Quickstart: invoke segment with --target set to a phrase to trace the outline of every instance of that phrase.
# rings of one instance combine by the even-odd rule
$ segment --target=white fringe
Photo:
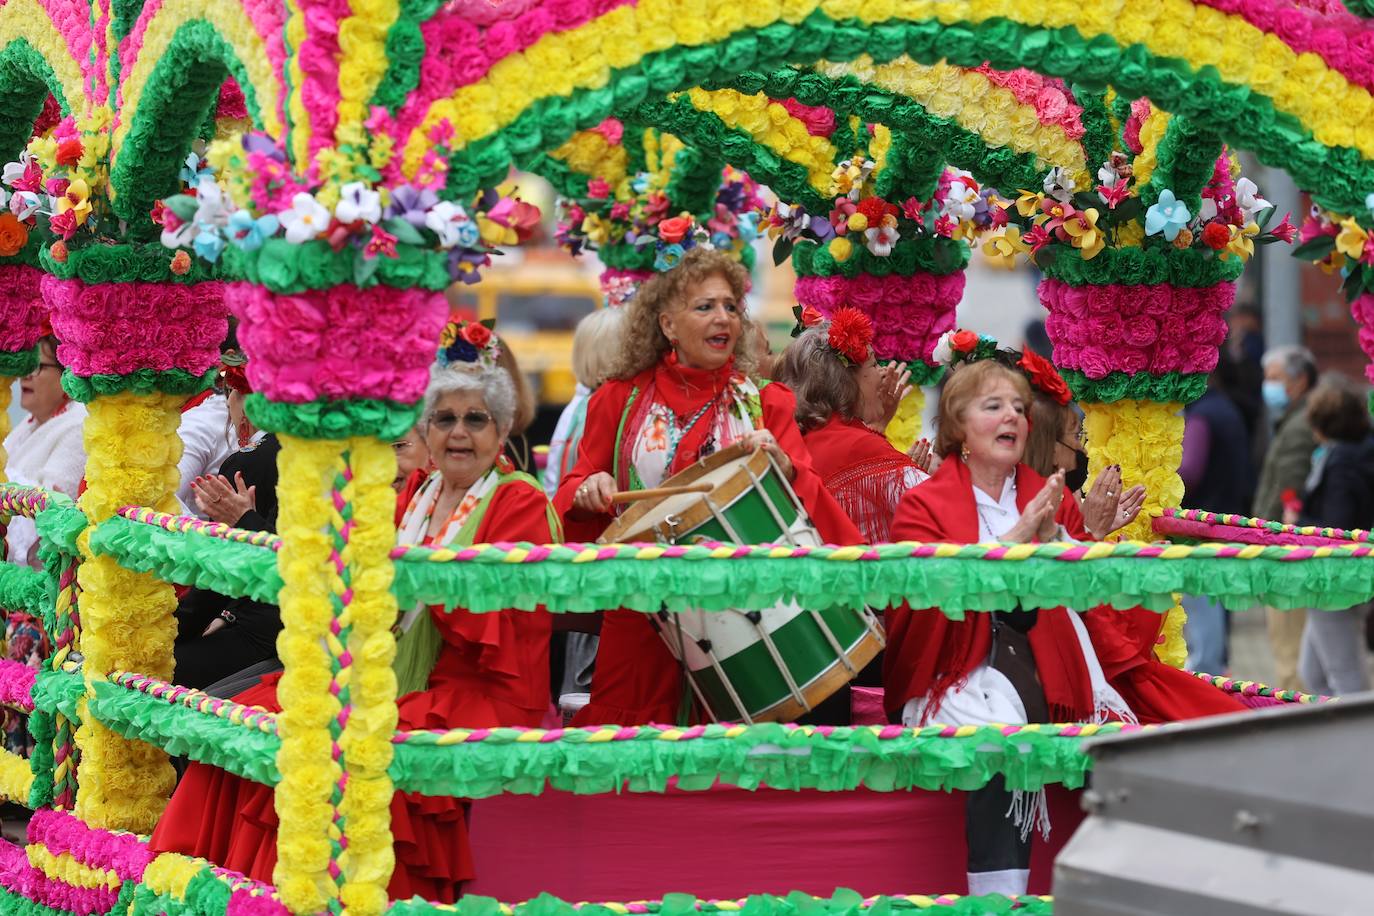
[[[1016,790],[1012,792],[1012,802],[1006,814],[1012,818],[1015,825],[1020,828],[1022,842],[1027,841],[1033,831],[1038,830],[1045,841],[1049,839],[1051,826],[1045,789],[1034,792]]]

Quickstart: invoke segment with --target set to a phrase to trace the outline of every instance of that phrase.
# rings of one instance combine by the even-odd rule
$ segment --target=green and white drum
[[[668,647],[680,661],[699,701],[714,721],[790,721],[804,715],[852,679],[884,647],[881,624],[868,609],[835,608],[815,612],[788,600],[762,612],[741,610],[660,612],[651,618]],[[682,492],[636,503],[608,528],[601,540],[606,543],[719,541],[724,543],[817,546],[822,542],[785,476],[767,453],[732,445],[665,481],[662,490],[710,487],[709,492]]]

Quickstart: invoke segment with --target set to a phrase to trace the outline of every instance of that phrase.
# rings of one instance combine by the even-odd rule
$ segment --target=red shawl
[[[886,612],[887,642],[884,665],[885,705],[889,713],[898,713],[909,699],[929,696],[937,699],[927,707],[927,716],[934,714],[945,691],[959,684],[988,657],[991,646],[991,627],[988,613],[970,612],[960,621],[951,620],[937,609],[914,610],[905,603]],[[928,542],[977,543],[980,539],[972,480],[965,462],[951,455],[928,481],[907,492],[899,504],[891,532],[895,539]],[[1094,709],[1090,676],[1066,609],[1042,609],[1028,636],[1053,721],[1080,721],[1091,717]],[[1023,463],[1017,466],[1016,492],[1018,509],[1022,509],[1044,487],[1045,479]],[[1082,536],[1082,516],[1075,500],[1067,492],[1056,519],[1072,534]]]
[[[803,433],[803,438],[826,488],[858,527],[868,543],[883,543],[892,541],[891,527],[898,502],[908,488],[908,473],[913,469],[920,470],[910,458],[892,446],[884,436],[858,421],[833,414],[825,424]]]

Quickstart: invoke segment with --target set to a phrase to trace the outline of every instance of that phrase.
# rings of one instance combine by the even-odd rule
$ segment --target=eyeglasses
[[[60,364],[50,363],[42,363],[40,362],[34,370],[21,377],[24,378],[31,378],[36,376],[42,372],[45,369],[51,368],[60,370],[63,368]]]
[[[460,419],[468,432],[474,434],[480,433],[493,421],[493,417],[487,412],[476,410],[470,410],[460,417],[455,413],[447,411],[434,414],[429,422],[441,432],[450,432]]]
[[[1059,444],[1060,444],[1074,452],[1079,453],[1084,453],[1086,449],[1084,441],[1080,437],[1080,440],[1075,442],[1069,442],[1062,439],[1058,440]]]

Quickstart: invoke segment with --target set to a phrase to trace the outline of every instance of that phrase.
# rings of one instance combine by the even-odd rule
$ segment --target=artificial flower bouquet
[[[318,158],[306,177],[294,172],[285,149],[266,134],[250,133],[212,145],[206,161],[193,154],[183,172],[187,191],[158,202],[152,213],[164,246],[178,251],[173,271],[190,269],[190,251],[213,265],[225,256],[230,271],[279,289],[298,285],[315,288],[341,284],[443,287],[454,281],[477,282],[480,270],[500,248],[528,241],[540,222],[540,212],[534,205],[487,189],[468,205],[443,198],[442,148],[412,180],[403,180],[391,166],[388,144],[377,150],[379,133],[362,153],[346,145]]]
[[[559,244],[575,256],[586,250],[598,250],[611,267],[667,270],[675,266],[689,249],[703,244],[729,253],[748,264],[752,243],[759,235],[760,221],[767,208],[757,184],[746,173],[726,166],[709,215],[704,219],[685,211],[674,212],[672,202],[663,191],[652,187],[652,178],[644,172],[631,181],[632,199],[614,199],[609,183],[597,177],[588,182],[587,197],[563,200],[563,211],[556,237]],[[619,258],[615,252],[627,252]]]
[[[1374,192],[1365,199],[1365,212],[1352,216],[1338,214],[1317,204],[1313,205],[1299,232],[1299,244],[1293,255],[1311,261],[1327,273],[1338,273],[1342,279],[1342,290],[1348,302],[1353,302],[1367,294],[1374,294]]]
[[[91,116],[77,120],[69,116],[30,140],[18,160],[7,163],[0,174],[0,202],[0,258],[12,258],[36,264],[39,250],[47,248],[54,261],[65,262],[69,247],[94,243],[98,229],[112,235],[118,228],[110,217],[108,201],[101,192],[107,182],[107,154],[109,147],[106,109],[99,109]]]
[[[1080,189],[1065,169],[1056,167],[1045,176],[1042,190],[1019,190],[1016,199],[1004,202],[1010,219],[1005,230],[984,242],[983,252],[994,261],[1007,262],[1022,255],[1044,270],[1065,253],[1089,262],[1108,249],[1134,248],[1144,251],[1194,251],[1209,259],[1247,261],[1257,246],[1278,241],[1291,242],[1297,231],[1287,217],[1271,228],[1275,211],[1251,180],[1240,176],[1237,162],[1224,151],[1217,159],[1196,213],[1168,187],[1159,190],[1157,199],[1147,205],[1130,156],[1117,150],[1097,171],[1097,183],[1092,189]]]
[[[982,188],[969,173],[953,169],[944,170],[930,199],[922,200],[912,197],[896,203],[876,194],[873,179],[875,162],[860,156],[840,162],[832,176],[833,205],[828,214],[808,214],[802,206],[779,202],[767,216],[767,232],[774,241],[774,262],[780,264],[795,251],[807,253],[802,257],[851,264],[861,272],[883,275],[891,273],[909,274],[919,271],[943,275],[959,270],[966,264],[967,250],[964,242],[993,227],[1006,224],[1007,219],[994,190]]]

